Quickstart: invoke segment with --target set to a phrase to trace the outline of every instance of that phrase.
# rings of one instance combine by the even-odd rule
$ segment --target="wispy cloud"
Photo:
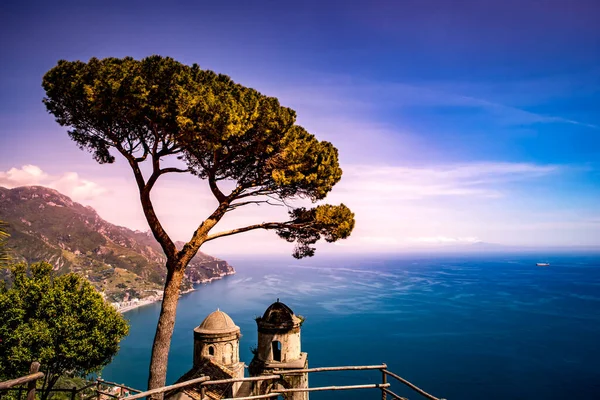
[[[272,88],[271,90],[293,108],[308,110],[313,109],[328,113],[334,112],[349,113],[360,111],[365,112],[372,112],[382,108],[439,107],[469,108],[485,112],[497,123],[508,125],[515,125],[545,123],[559,123],[576,125],[600,130],[600,126],[554,114],[546,114],[532,111],[520,105],[522,93],[517,88],[528,88],[527,83],[519,83],[511,93],[503,93],[501,101],[495,100],[497,89],[491,84],[472,84],[468,82],[441,82],[437,81],[417,83],[405,82],[379,82],[353,79],[349,80],[342,76],[334,76],[324,80],[320,85],[308,84],[285,88]],[[528,103],[533,106],[548,100],[540,95],[534,103]],[[572,96],[571,92],[566,89],[562,96]],[[556,93],[547,95],[557,97]]]
[[[461,95],[447,94],[449,101],[456,100],[456,105],[479,107],[492,113],[504,117],[504,122],[511,124],[532,123],[562,123],[576,125],[594,129],[600,129],[599,126],[554,115],[549,115],[531,112],[524,109],[479,98]]]
[[[481,198],[496,198],[504,195],[503,185],[512,182],[543,177],[560,172],[560,167],[555,165],[544,165],[524,163],[504,163],[480,162],[482,163],[437,165],[418,167],[392,166],[365,166],[357,165],[344,167],[344,178],[339,185],[338,191],[349,197],[358,197],[381,198],[399,200],[415,200],[427,198],[467,196]]]
[[[389,102],[398,106],[428,106],[433,107],[442,106],[476,108],[487,112],[498,122],[506,124],[563,123],[588,127],[594,129],[600,129],[597,125],[587,123],[559,116],[533,112],[523,108],[491,100],[485,97],[468,95],[456,88],[452,92],[447,87],[438,87],[435,83],[419,85],[401,83],[388,85],[375,85],[374,89],[381,93],[381,91],[388,92]],[[513,95],[512,100],[518,103],[518,95]]]
[[[399,248],[419,245],[464,244],[486,241],[509,243],[519,236],[500,238],[494,234],[495,225],[502,221],[514,211],[513,203],[521,197],[522,193],[570,170],[570,166],[526,163],[486,162],[405,166],[348,165],[344,167],[344,176],[326,201],[333,203],[344,202],[356,213],[357,227],[349,241],[352,246],[371,248]],[[520,214],[521,222],[534,223],[533,218]]]

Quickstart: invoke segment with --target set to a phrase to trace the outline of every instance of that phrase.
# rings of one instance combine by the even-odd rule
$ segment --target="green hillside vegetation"
[[[43,388],[40,392],[42,400],[48,399],[51,390],[61,377],[85,377],[92,373],[96,373],[109,363],[118,351],[120,342],[129,332],[128,322],[111,305],[107,304],[94,287],[80,275],[72,273],[58,275],[51,264],[41,262],[27,265],[23,263],[11,265],[9,269],[11,278],[10,284],[0,283],[0,380],[26,375],[33,359],[41,364],[40,370],[44,372]]]
[[[111,224],[104,220],[90,207],[86,207],[52,189],[36,186],[11,189],[0,188],[0,219],[7,222],[7,230],[11,236],[7,243],[8,251],[16,262],[23,261],[30,263],[44,261],[49,262],[59,274],[74,272],[85,277],[110,301],[117,302],[133,298],[143,298],[156,295],[156,291],[162,290],[166,272],[164,254],[151,235]],[[200,253],[189,265],[182,286],[183,290],[191,288],[193,283],[210,279],[235,272],[228,262]]]

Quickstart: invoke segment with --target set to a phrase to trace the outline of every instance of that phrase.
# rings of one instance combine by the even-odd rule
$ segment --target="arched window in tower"
[[[223,356],[223,362],[226,366],[233,363],[233,346],[231,343],[227,343],[224,347]]]
[[[215,350],[214,346],[210,345],[212,346],[208,346],[208,355],[210,356],[214,356],[215,354]]]
[[[276,361],[281,362],[281,342],[279,341],[273,341],[272,344],[273,360]]]

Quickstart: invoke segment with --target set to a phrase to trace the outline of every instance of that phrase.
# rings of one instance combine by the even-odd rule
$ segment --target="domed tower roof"
[[[234,322],[226,313],[219,310],[216,310],[207,316],[204,320],[194,331],[201,334],[217,334],[232,333],[241,330]]]
[[[278,301],[270,305],[266,310],[262,318],[264,322],[272,323],[275,324],[288,322],[293,320],[294,314],[292,310],[286,305],[278,300]]]
[[[262,317],[257,320],[259,327],[271,328],[288,329],[298,326],[301,321],[288,306],[278,300],[268,307]]]

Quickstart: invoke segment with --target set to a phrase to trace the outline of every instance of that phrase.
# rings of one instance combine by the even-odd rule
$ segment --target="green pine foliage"
[[[174,155],[185,161],[189,172],[209,181],[211,189],[226,211],[242,205],[278,200],[283,204],[287,199],[306,198],[315,201],[324,199],[342,176],[337,150],[331,143],[319,140],[296,123],[296,111],[281,105],[278,100],[236,83],[228,76],[202,69],[197,65],[184,65],[169,57],[151,56],[138,61],[130,57],[120,58],[91,59],[87,62],[62,60],[44,76],[43,85],[46,92],[45,105],[59,124],[70,127],[69,136],[83,149],[89,150],[99,163],[112,163],[115,159],[114,153],[122,153],[136,171],[138,164],[150,159],[157,165],[163,157]],[[346,206],[340,205],[307,213],[303,210],[302,220],[293,218],[284,225],[263,224],[262,229],[284,229],[283,238],[297,243],[294,256],[301,257],[314,255],[313,245],[322,235],[330,241],[346,238],[354,227],[354,216]],[[147,182],[137,181],[141,191],[150,190],[156,179],[164,173],[175,172],[173,168],[156,169]],[[227,197],[217,185],[224,181],[235,182],[237,188]],[[326,221],[306,218],[320,216],[324,213],[337,216]],[[261,196],[268,196],[269,200],[257,200]]]

